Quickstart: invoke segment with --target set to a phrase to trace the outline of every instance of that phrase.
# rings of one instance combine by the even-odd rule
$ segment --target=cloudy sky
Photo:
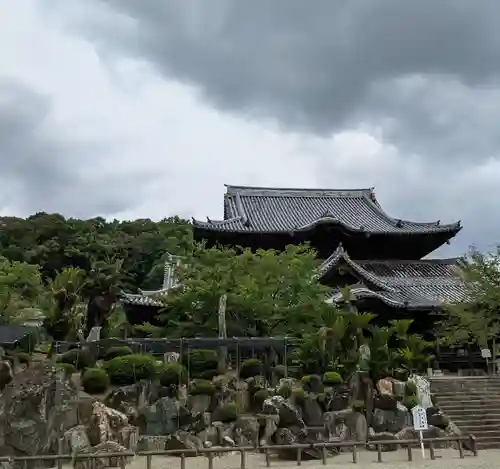
[[[471,243],[485,250],[500,241],[500,53],[500,0],[447,0],[334,0],[0,0],[0,214],[26,215],[39,211],[54,211],[77,217],[158,218],[174,215],[221,218],[224,183],[268,186],[345,188],[375,186],[380,203],[394,217],[428,221],[462,221],[465,227],[452,244],[437,253],[450,256],[463,253]]]

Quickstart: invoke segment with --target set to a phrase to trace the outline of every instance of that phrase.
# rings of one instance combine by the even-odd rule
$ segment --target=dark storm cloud
[[[316,0],[312,2],[301,0],[254,0],[250,1],[204,0],[165,1],[161,0],[97,0],[135,20],[136,24],[130,29],[94,22],[93,35],[100,29],[100,37],[124,51],[148,58],[167,75],[194,84],[202,90],[206,98],[222,108],[245,113],[254,113],[277,118],[283,125],[320,133],[327,133],[345,126],[352,126],[371,118],[379,125],[383,118],[395,121],[387,131],[389,137],[400,144],[420,143],[414,149],[429,152],[436,135],[452,131],[457,121],[462,124],[478,117],[474,108],[468,116],[469,107],[457,108],[446,126],[435,119],[435,106],[444,90],[435,86],[436,82],[451,80],[472,96],[484,97],[482,87],[496,83],[500,67],[500,29],[497,24],[500,17],[500,2],[496,0],[421,0],[412,2],[397,0]],[[419,90],[400,90],[405,85],[396,83],[394,79],[420,76],[425,83]],[[487,137],[497,143],[498,131],[489,129]],[[475,142],[462,135],[463,144],[470,148]],[[482,147],[487,152],[492,149],[483,140]],[[425,146],[426,133],[431,140],[429,147]]]
[[[500,221],[491,215],[500,196],[499,167],[494,164],[500,143],[500,27],[500,0],[313,0],[94,0],[85,5],[107,6],[78,19],[80,29],[108,58],[110,53],[147,60],[166,77],[194,85],[211,104],[236,114],[276,119],[283,127],[322,136],[348,129],[367,129],[396,150],[399,159],[415,170],[413,175],[397,162],[386,160],[371,164],[359,180],[376,184],[392,214],[417,219],[463,220],[466,227],[454,244],[454,254],[461,253],[471,242],[486,247],[500,238]],[[311,152],[311,159],[318,169],[318,181],[324,177],[328,186],[332,180],[329,163],[336,155]],[[397,171],[385,166],[384,162],[398,167]],[[477,169],[488,163],[487,171]],[[357,160],[353,153],[353,171]]]
[[[99,152],[99,146],[64,139],[63,133],[71,134],[71,129],[58,129],[51,124],[51,100],[16,81],[0,80],[0,160],[1,164],[0,181],[0,210],[9,209],[25,215],[38,211],[58,211],[75,216],[85,217],[100,214],[114,213],[129,207],[131,202],[126,190],[127,182],[116,178],[111,174],[104,177],[92,176],[92,171],[88,171],[95,163],[91,155]],[[132,179],[133,175],[129,175],[128,182]]]

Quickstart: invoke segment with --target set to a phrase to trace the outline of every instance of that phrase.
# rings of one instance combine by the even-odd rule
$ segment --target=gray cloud
[[[373,181],[386,198],[388,210],[396,215],[423,219],[442,218],[464,220],[466,229],[445,253],[458,253],[474,242],[486,248],[500,236],[500,222],[490,215],[500,194],[500,171],[496,163],[500,141],[500,30],[497,25],[500,12],[499,0],[423,0],[411,2],[398,0],[314,0],[252,0],[186,0],[178,1],[94,0],[93,4],[107,7],[107,16],[91,14],[79,22],[80,30],[106,51],[147,60],[166,76],[195,86],[210,103],[224,110],[253,117],[276,119],[284,128],[324,136],[346,129],[367,128],[397,150],[398,156],[414,168],[414,172],[400,169],[399,179],[391,178],[393,171],[386,167],[373,165]],[[336,157],[311,152],[318,167],[318,177],[329,186],[328,159]]]
[[[25,215],[39,211],[56,211],[74,216],[89,217],[97,215],[115,213],[131,206],[134,199],[128,188],[135,176],[131,174],[122,176],[111,173],[103,174],[96,170],[99,153],[104,150],[97,144],[66,139],[64,135],[70,135],[73,129],[69,128],[60,128],[53,123],[51,117],[52,105],[49,97],[39,94],[18,82],[2,79],[0,83],[0,161],[1,165],[0,182],[2,188],[0,200],[0,209],[15,210],[17,214]]]
[[[284,125],[321,133],[356,124],[363,117],[376,116],[379,123],[381,115],[398,121],[389,131],[390,137],[398,140],[396,129],[400,129],[402,141],[410,133],[442,133],[449,130],[434,119],[434,102],[440,103],[443,91],[436,83],[448,83],[438,77],[449,77],[473,97],[482,98],[485,93],[482,87],[493,84],[496,88],[499,70],[500,31],[496,25],[500,14],[500,3],[495,0],[472,2],[468,0],[423,0],[416,2],[347,0],[343,1],[317,0],[313,4],[299,0],[252,1],[204,0],[171,1],[97,0],[135,20],[130,29],[105,22],[86,22],[95,40],[98,31],[101,38],[125,52],[148,58],[166,74],[198,86],[209,100],[224,109],[276,117]],[[419,89],[399,90],[405,85],[394,80],[419,75],[424,83]],[[472,120],[476,113],[468,117],[467,110],[456,106],[454,110],[462,120]],[[404,112],[399,112],[398,105],[404,105]]]

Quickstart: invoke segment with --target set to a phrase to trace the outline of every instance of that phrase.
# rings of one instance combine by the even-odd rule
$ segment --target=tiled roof
[[[155,306],[159,307],[163,306],[163,302],[157,298],[166,296],[170,290],[178,285],[178,281],[175,274],[175,270],[181,261],[181,257],[172,255],[169,254],[165,263],[163,285],[161,289],[149,291],[142,290],[137,294],[122,292],[120,296],[120,300],[122,303],[142,306]]]
[[[423,223],[396,219],[387,215],[378,203],[373,189],[336,190],[306,189],[280,189],[237,186],[227,186],[227,191],[224,197],[224,220],[214,221],[209,219],[205,222],[193,220],[194,227],[214,231],[257,233],[289,233],[309,230],[320,224],[338,224],[351,231],[374,233],[410,234],[448,232],[455,234],[461,229],[460,222],[443,225],[439,222]]]
[[[412,261],[389,261],[383,260],[353,261],[340,245],[328,260],[323,262],[319,269],[319,274],[322,278],[330,269],[334,269],[341,260],[348,264],[359,277],[362,282],[351,287],[351,293],[355,298],[370,297],[376,297],[391,305],[414,307],[430,307],[459,302],[464,300],[466,296],[466,286],[459,275],[462,259],[435,259]],[[341,291],[335,291],[332,297],[334,301],[341,299]]]

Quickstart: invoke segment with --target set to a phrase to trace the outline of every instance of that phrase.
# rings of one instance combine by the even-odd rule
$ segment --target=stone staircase
[[[477,438],[478,449],[495,448],[500,448],[500,377],[469,377],[447,376],[431,379],[431,392],[436,395],[438,405],[447,416],[466,434],[472,434]]]

